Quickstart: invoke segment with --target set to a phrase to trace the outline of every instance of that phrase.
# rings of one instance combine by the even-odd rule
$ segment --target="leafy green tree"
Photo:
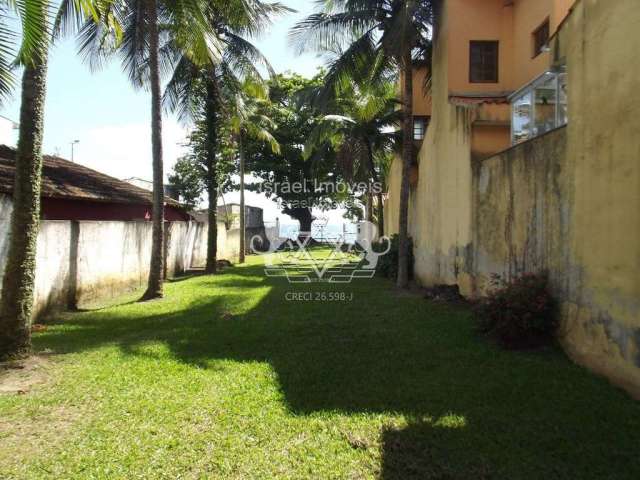
[[[208,169],[207,124],[203,121],[198,121],[189,135],[187,146],[188,153],[178,159],[169,178],[170,183],[175,187],[183,203],[190,209],[196,208],[207,188],[207,180],[212,176]],[[218,126],[218,141],[215,164],[216,168],[215,172],[218,195],[230,190],[232,186],[230,175],[234,172],[236,152],[230,134],[228,127],[223,120]]]
[[[240,194],[240,244],[239,263],[244,263],[246,250],[245,195],[245,177],[246,155],[245,144],[249,141],[263,143],[273,154],[281,154],[280,145],[273,135],[277,125],[269,117],[261,113],[260,105],[269,103],[262,84],[249,80],[244,82],[242,90],[235,95],[235,103],[229,123],[231,133],[237,147],[239,162]]]
[[[190,119],[197,118],[204,126],[204,134],[199,141],[203,150],[201,158],[205,159],[205,188],[208,198],[208,236],[206,273],[215,273],[217,254],[217,202],[221,172],[217,163],[220,156],[222,118],[225,114],[223,106],[225,95],[233,95],[240,91],[242,83],[246,78],[261,79],[260,66],[272,73],[271,65],[255,46],[244,37],[259,35],[270,23],[273,16],[292,11],[278,3],[267,3],[256,0],[246,0],[240,4],[233,2],[229,5],[214,5],[209,14],[209,20],[215,33],[221,55],[219,59],[199,66],[194,63],[189,55],[180,52],[179,45],[171,41],[166,45],[165,54],[169,63],[175,59],[175,70],[165,92],[164,101],[168,109],[179,112],[181,117]]]
[[[160,48],[166,48],[167,44],[188,56],[195,65],[205,65],[213,58],[219,58],[218,42],[209,20],[212,6],[223,1],[209,2],[205,0],[176,1],[166,0],[113,0],[100,13],[100,22],[87,22],[81,32],[81,51],[93,67],[97,67],[114,54],[119,54],[123,67],[135,87],[149,87],[151,94],[151,132],[153,179],[152,246],[148,286],[141,300],[157,298],[163,296],[164,232],[164,180],[162,150],[161,68],[170,66],[160,55]],[[111,18],[117,19],[121,29],[112,28]],[[226,4],[240,5],[241,0],[230,0]]]
[[[328,145],[314,149],[313,155],[305,156],[304,146],[310,136],[322,119],[322,115],[318,109],[308,102],[300,100],[303,94],[322,85],[324,75],[320,73],[310,80],[298,75],[278,75],[268,81],[269,101],[261,102],[257,105],[257,111],[278,127],[272,134],[280,146],[280,152],[274,151],[260,139],[248,138],[242,143],[246,158],[248,171],[261,180],[258,184],[247,185],[248,189],[256,190],[277,201],[283,213],[297,220],[300,225],[300,232],[310,232],[313,220],[312,207],[324,209],[333,208],[338,193],[331,187],[340,183],[334,150]]]
[[[176,191],[185,207],[190,210],[194,210],[197,206],[205,189],[205,175],[197,158],[191,152],[177,159],[172,173],[169,177],[169,182]]]
[[[377,218],[379,235],[384,235],[384,220],[382,196],[385,176],[385,166],[398,141],[397,128],[401,121],[401,115],[396,98],[395,85],[390,82],[377,87],[360,88],[354,84],[348,89],[343,89],[330,108],[334,113],[323,117],[312,133],[306,147],[306,154],[310,155],[314,148],[330,143],[337,152],[337,163],[345,180],[353,184],[362,180],[368,185],[366,191],[361,192],[366,204],[367,220],[373,222],[373,196],[376,195],[378,210]]]
[[[311,15],[296,25],[292,31],[292,36],[302,50],[316,49],[339,53],[328,67],[323,97],[339,94],[340,90],[354,80],[361,84],[373,84],[384,82],[399,70],[402,87],[403,120],[402,125],[402,172],[399,220],[399,246],[398,287],[407,287],[409,277],[408,228],[409,177],[413,159],[413,117],[412,106],[414,61],[419,57],[429,54],[434,20],[441,0],[323,0],[324,11]]]
[[[80,21],[90,15],[94,16],[100,4],[86,1],[73,6],[68,5],[71,0],[63,0],[52,32],[51,7],[48,2],[41,0],[19,0],[0,3],[0,98],[6,98],[13,86],[12,65],[19,64],[23,66],[18,147],[15,160],[16,168],[7,260],[3,278],[0,312],[0,358],[25,353],[30,347],[30,324],[33,302],[36,252],[39,227],[42,160],[42,146],[48,53],[50,46],[52,33],[60,33],[60,25],[66,22]],[[9,12],[17,13],[21,26],[21,40],[15,61],[11,60],[11,41],[18,37],[10,28]]]

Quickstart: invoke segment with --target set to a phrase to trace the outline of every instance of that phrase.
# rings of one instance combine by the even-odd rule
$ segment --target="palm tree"
[[[115,53],[120,55],[123,68],[135,87],[148,87],[151,93],[151,133],[153,176],[152,246],[148,284],[142,300],[157,298],[163,296],[164,232],[164,182],[162,150],[161,69],[169,66],[161,61],[160,46],[172,42],[196,64],[203,64],[219,56],[219,47],[209,21],[211,4],[205,0],[192,0],[187,2],[166,0],[114,0],[100,14],[101,22],[86,22],[82,29],[80,51],[94,68],[100,66],[106,58]],[[120,28],[113,28],[110,18],[115,18]],[[236,5],[243,2],[236,0],[229,3]]]
[[[293,40],[304,50],[312,48],[340,52],[329,65],[323,97],[338,95],[344,87],[354,80],[360,84],[376,84],[388,80],[397,69],[400,73],[403,111],[402,132],[402,173],[399,220],[399,243],[398,286],[404,288],[408,283],[408,218],[409,180],[413,157],[413,120],[412,101],[414,60],[418,54],[429,51],[436,10],[441,0],[323,0],[324,12],[311,15],[294,27],[291,33]],[[346,49],[340,50],[344,44],[348,45]]]
[[[240,185],[240,242],[239,263],[244,263],[246,250],[245,193],[245,151],[244,144],[247,139],[253,139],[268,144],[274,153],[280,154],[280,145],[271,133],[277,127],[268,117],[260,113],[260,103],[268,100],[268,95],[262,82],[257,83],[254,79],[250,78],[243,83],[243,89],[236,94],[233,111],[230,121],[231,132],[235,140],[238,152]]]
[[[349,89],[345,89],[330,108],[337,113],[324,116],[317,128],[313,131],[305,148],[305,155],[308,156],[314,148],[328,142],[336,149],[338,162],[346,179],[351,181],[364,180],[370,185],[366,194],[367,220],[373,221],[373,194],[377,197],[378,212],[377,216],[378,230],[380,236],[384,235],[384,220],[381,181],[384,177],[384,164],[390,153],[394,151],[398,140],[396,129],[401,120],[401,114],[398,109],[394,84],[389,82],[380,88],[361,89],[354,85]]]
[[[19,0],[15,2],[3,2],[0,6],[0,97],[6,98],[13,86],[12,65],[17,63],[23,66],[18,147],[15,160],[16,168],[7,260],[3,278],[0,311],[0,358],[22,354],[30,349],[30,320],[33,303],[36,249],[39,227],[42,160],[42,145],[48,52],[52,33],[49,2],[42,0]],[[99,7],[97,3],[84,2],[76,7],[68,4],[73,0],[64,0],[58,13],[54,33],[59,33],[59,26],[63,23],[84,18],[95,13]],[[11,50],[8,43],[17,36],[8,26],[8,14],[11,9],[17,14],[21,22],[22,37],[16,61],[9,60]]]
[[[189,56],[180,53],[175,42],[168,43],[163,51],[170,62],[175,61],[175,70],[166,88],[163,100],[169,111],[178,111],[182,118],[191,120],[195,117],[203,120],[206,129],[205,152],[206,187],[208,199],[208,237],[205,273],[215,273],[217,268],[217,205],[219,181],[217,158],[219,151],[219,131],[222,113],[222,91],[225,90],[233,95],[240,90],[242,81],[249,77],[256,79],[262,78],[258,67],[263,66],[269,74],[274,73],[268,61],[252,43],[244,37],[258,35],[270,24],[273,16],[292,11],[278,3],[264,3],[258,0],[244,1],[242,9],[236,9],[232,16],[228,11],[217,9],[210,10],[210,22],[216,35],[222,53],[220,59],[201,66],[195,65]]]

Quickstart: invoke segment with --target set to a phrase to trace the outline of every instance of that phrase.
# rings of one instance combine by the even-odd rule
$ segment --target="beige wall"
[[[481,129],[483,138],[500,134],[482,120],[500,111],[498,106],[492,114],[484,107],[451,105],[448,99],[449,58],[443,55],[452,36],[447,5],[460,5],[464,0],[451,0],[445,4],[443,27],[435,43],[432,123],[419,155],[420,178],[411,195],[410,234],[414,237],[416,278],[421,284],[457,283],[464,295],[481,295],[492,272],[508,276],[525,271],[549,271],[555,297],[562,303],[562,343],[573,359],[603,374],[640,398],[640,88],[640,64],[635,60],[640,49],[640,9],[636,0],[580,0],[552,42],[553,50],[546,59],[560,65],[566,62],[568,75],[569,125],[483,160],[471,154],[472,144],[475,152],[483,151],[483,140],[475,136]],[[392,187],[387,205],[395,211],[387,214],[391,220],[397,207],[397,187]],[[389,184],[399,185],[399,168],[393,167]]]
[[[384,224],[385,234],[390,236],[398,233],[399,229],[399,209],[400,187],[402,171],[402,160],[400,156],[395,156],[392,162],[389,172],[387,182],[387,196],[384,202]]]
[[[419,178],[417,186],[412,192],[409,230],[414,242],[415,267],[414,271],[418,280],[426,284],[437,282],[443,283],[455,281],[455,272],[463,251],[470,242],[470,225],[471,173],[470,154],[472,109],[451,105],[448,99],[450,57],[446,55],[452,37],[447,19],[450,12],[445,6],[441,28],[436,39],[436,47],[434,51],[432,88],[433,94],[433,111],[432,120],[418,157],[419,165]]]
[[[448,40],[449,44],[449,90],[455,93],[490,93],[515,91],[544,72],[549,64],[549,53],[542,53],[533,59],[533,32],[548,18],[550,22],[550,30],[552,34],[566,16],[574,0],[515,0],[511,2],[503,0],[446,0],[445,7],[449,12]],[[469,83],[469,42],[473,40],[496,40],[500,41],[499,52],[499,83]]]
[[[224,221],[218,221],[217,226],[217,232],[218,258],[228,260],[233,262],[237,261],[239,254],[239,235],[228,232],[240,231],[237,229],[227,231]],[[198,223],[194,225],[193,234],[193,244],[192,253],[190,259],[190,266],[197,268],[204,268],[206,264],[208,235],[208,223]]]
[[[640,65],[637,60],[640,49],[640,11],[637,0],[581,0],[556,40],[557,58],[565,56],[568,68],[570,121],[568,128],[568,167],[571,172],[574,192],[570,225],[571,264],[580,271],[580,282],[572,288],[570,300],[565,303],[567,326],[566,345],[575,358],[621,382],[633,385],[640,396],[640,82]]]
[[[561,128],[489,158],[475,163],[473,182],[473,245],[468,272],[474,277],[468,295],[476,296],[484,293],[491,275],[497,274],[505,278],[526,272],[538,272],[548,270],[555,286],[563,291],[573,274],[567,263],[568,243],[564,240],[568,234],[568,218],[571,206],[570,176],[565,164],[567,145],[566,128]]]
[[[426,82],[428,74],[428,70],[424,67],[419,69],[415,69],[413,73],[413,114],[416,116],[431,116],[432,111],[431,98],[429,91],[429,86]]]
[[[533,32],[548,18],[550,25],[550,34],[554,33],[569,11],[575,0],[515,0],[513,7],[513,35],[512,82],[511,88],[515,91],[547,70],[550,62],[550,53],[542,53],[533,58]]]
[[[562,342],[569,354],[577,361],[606,376],[640,399],[640,208],[640,67],[635,59],[640,48],[640,11],[636,0],[583,0],[578,2],[555,40],[550,58],[567,65],[570,119],[567,128],[552,132],[479,163],[474,175],[474,227],[471,294],[480,293],[488,275],[548,270],[555,294],[562,304]]]
[[[510,69],[506,67],[511,63],[512,55],[512,27],[511,8],[504,6],[504,0],[447,0],[444,7],[447,12],[446,27],[447,32],[448,64],[448,76],[449,90],[455,93],[494,92],[508,91],[511,84]],[[499,83],[469,83],[469,43],[473,40],[500,40],[499,51]]]

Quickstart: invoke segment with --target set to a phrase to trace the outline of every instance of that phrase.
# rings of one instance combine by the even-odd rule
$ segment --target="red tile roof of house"
[[[148,205],[152,204],[152,192],[146,190],[79,164],[55,156],[43,155],[42,198],[76,199],[88,201]],[[0,192],[8,194],[13,193],[15,173],[15,161],[16,149],[0,144]],[[165,197],[166,204],[176,207],[180,207],[179,203],[172,199]]]

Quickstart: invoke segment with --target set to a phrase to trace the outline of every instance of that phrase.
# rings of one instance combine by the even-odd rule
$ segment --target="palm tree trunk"
[[[216,154],[218,147],[218,118],[219,102],[215,68],[212,69],[206,81],[206,144],[207,179],[206,182],[208,198],[208,230],[207,257],[205,269],[205,273],[210,274],[216,273],[217,269],[217,199],[218,195]]]
[[[162,132],[161,93],[158,56],[159,52],[159,45],[157,15],[157,0],[146,0],[146,5],[148,18],[149,40],[149,58],[151,93],[152,106],[151,111],[151,124],[153,175],[152,248],[147,290],[141,300],[163,297],[163,268],[164,258],[163,254],[164,220],[164,198],[162,144]]]
[[[401,64],[403,81],[402,93],[403,109],[403,120],[402,129],[403,133],[402,154],[402,171],[400,195],[399,232],[398,271],[397,284],[399,288],[407,288],[409,277],[408,226],[408,210],[410,187],[409,181],[411,168],[413,160],[413,116],[412,105],[413,75],[411,50],[407,49],[402,58]]]
[[[371,141],[367,140],[366,142],[367,148],[369,167],[373,181],[376,187],[377,188],[381,188],[377,171],[376,171],[372,146]],[[382,193],[380,190],[376,193],[378,205],[378,213],[377,217],[378,229],[378,235],[380,239],[384,234],[384,216],[382,198]],[[374,191],[371,191],[372,196]]]
[[[367,222],[373,223],[374,219],[373,212],[373,195],[371,191],[370,190],[366,192],[365,193],[365,215],[366,213],[365,218]],[[369,187],[371,188],[371,183],[370,181]]]
[[[3,285],[0,309],[0,359],[26,353],[30,348],[30,320],[33,304],[37,241],[39,227],[42,160],[42,149],[47,63],[47,53],[44,49],[32,62],[25,67],[23,74],[18,149],[15,161],[16,167],[10,233],[10,240],[3,280]]]
[[[241,135],[239,135],[238,138],[240,172],[240,242],[239,263],[245,263],[245,240],[246,236],[245,215],[245,185],[244,181],[245,167],[245,157],[242,144]]]

